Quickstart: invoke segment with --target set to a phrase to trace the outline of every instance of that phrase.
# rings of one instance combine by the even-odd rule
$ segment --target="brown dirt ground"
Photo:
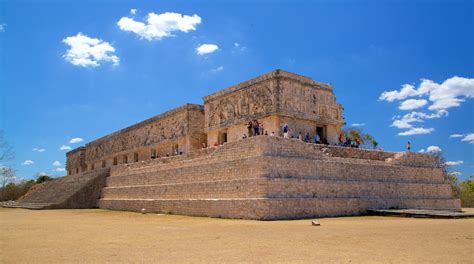
[[[0,263],[47,263],[68,262],[87,263],[122,262],[127,263],[162,262],[182,263],[187,262],[222,263],[232,262],[283,263],[349,263],[368,263],[381,262],[388,263],[474,263],[474,219],[445,220],[366,216],[362,217],[319,218],[320,227],[311,226],[311,220],[275,221],[255,221],[218,219],[169,215],[145,214],[94,209],[88,210],[51,210],[35,211],[20,209],[0,209]]]

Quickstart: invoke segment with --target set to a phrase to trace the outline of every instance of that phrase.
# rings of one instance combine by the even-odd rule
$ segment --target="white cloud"
[[[203,55],[212,53],[218,50],[220,48],[217,45],[213,44],[203,44],[197,48],[196,49],[196,53],[199,55]]]
[[[71,150],[72,148],[70,146],[62,145],[60,148],[60,150]]]
[[[429,146],[428,148],[427,146],[426,152],[429,153],[439,153],[443,150],[438,146]]]
[[[131,9],[130,12],[131,14],[135,15],[137,13],[137,9]]]
[[[462,175],[462,173],[457,171],[454,171],[450,172],[447,174],[452,175],[458,177]]]
[[[119,65],[120,58],[115,55],[114,56],[115,48],[109,43],[100,39],[95,38],[91,38],[79,32],[76,36],[71,36],[66,38],[61,41],[66,44],[70,47],[66,53],[63,57],[68,61],[74,65],[78,66],[87,67],[95,67],[100,66],[99,62],[105,61],[106,62],[111,62],[115,66]]]
[[[384,100],[390,102],[391,102],[395,100],[400,100],[413,96],[418,95],[416,90],[415,90],[413,85],[408,84],[404,84],[403,86],[402,84],[402,89],[399,91],[396,90],[392,91],[385,91],[380,95],[379,100]]]
[[[0,24],[0,32],[5,32],[6,24]]]
[[[51,175],[45,172],[40,172],[39,171],[38,176],[49,176]]]
[[[65,172],[66,171],[65,168],[61,168],[63,167],[59,168],[55,168],[54,171],[61,172]]]
[[[458,107],[467,98],[474,98],[474,78],[466,78],[455,76],[450,78],[439,84],[431,80],[423,79],[417,89],[412,85],[408,84],[404,84],[400,90],[386,91],[380,95],[379,100],[384,100],[390,102],[397,100],[401,100],[409,97],[422,96],[427,96],[429,100],[432,104],[427,108],[432,111],[443,110],[454,107]]]
[[[43,148],[33,148],[33,151],[36,152],[42,152],[47,151]]]
[[[34,164],[34,161],[30,160],[26,160],[21,164],[24,165],[30,165]]]
[[[444,163],[448,166],[454,166],[463,164],[464,162],[460,160],[461,161],[448,161]]]
[[[404,115],[402,117],[398,116],[396,117],[391,126],[393,126],[402,129],[407,128],[411,128],[414,126],[410,123],[419,122],[424,122],[425,119],[434,119],[443,117],[448,115],[448,112],[444,110],[441,110],[435,113],[429,114],[428,114],[421,112],[411,112]]]
[[[367,124],[365,123],[354,123],[350,126],[357,127],[365,126]]]
[[[225,68],[222,66],[220,66],[214,69],[211,69],[211,72],[216,73],[221,71]]]
[[[234,47],[238,48],[240,45],[239,43],[234,43]]]
[[[63,165],[58,161],[54,161],[52,164],[52,165],[58,167]]]
[[[433,128],[428,128],[414,127],[404,132],[401,132],[397,134],[400,136],[407,136],[423,134],[428,134],[432,133],[435,129]]]
[[[190,31],[196,30],[196,25],[201,24],[201,18],[195,14],[191,16],[179,14],[179,13],[166,12],[161,14],[149,13],[147,17],[146,23],[135,21],[134,19],[127,17],[122,17],[117,23],[117,24],[121,30],[133,32],[142,38],[149,40],[159,40],[165,37],[173,36],[172,31],[180,31],[186,33]]]
[[[461,134],[453,134],[449,136],[451,137],[449,138],[460,138],[465,136]]]
[[[464,138],[460,139],[462,140],[460,141],[467,142],[470,144],[474,144],[474,133],[472,133],[465,135]]]
[[[83,139],[81,138],[73,138],[68,142],[71,143],[78,143],[83,141]]]
[[[424,106],[428,103],[428,101],[424,99],[409,99],[402,102],[399,107],[400,110],[411,110],[423,107]]]

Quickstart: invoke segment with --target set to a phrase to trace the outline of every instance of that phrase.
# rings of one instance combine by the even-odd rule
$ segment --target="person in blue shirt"
[[[320,144],[321,142],[320,136],[319,136],[317,132],[316,132],[314,136],[314,140],[316,144]]]

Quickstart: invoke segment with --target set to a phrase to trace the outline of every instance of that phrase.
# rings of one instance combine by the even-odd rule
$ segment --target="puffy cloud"
[[[474,144],[474,133],[472,133],[465,135],[461,140],[461,141],[466,142],[468,142],[470,144]]]
[[[137,13],[137,9],[131,9],[130,12],[131,14],[135,15]]]
[[[196,49],[196,53],[199,55],[204,55],[212,53],[218,50],[220,48],[217,45],[213,44],[203,44],[197,48]]]
[[[379,100],[384,100],[390,102],[394,101],[395,100],[400,100],[413,96],[418,95],[416,90],[414,86],[409,84],[406,84],[402,85],[402,89],[399,91],[395,90],[391,91],[385,91],[380,95]]]
[[[448,161],[444,163],[448,166],[454,166],[463,164],[464,162],[460,160],[461,161]]]
[[[438,146],[429,146],[428,148],[427,146],[426,152],[429,153],[439,153],[443,150]]]
[[[66,38],[61,41],[66,44],[70,47],[66,53],[63,57],[68,61],[74,65],[78,66],[87,67],[95,67],[100,66],[99,62],[105,61],[106,62],[111,62],[114,66],[119,65],[120,58],[115,55],[114,56],[115,48],[109,43],[100,39],[95,38],[91,38],[79,32],[76,36],[71,36]]]
[[[399,136],[409,136],[413,135],[428,134],[432,133],[435,129],[433,128],[428,128],[414,127],[406,131],[398,133]]]
[[[73,138],[68,142],[71,143],[78,143],[83,141],[83,139],[81,138]]]
[[[428,103],[428,101],[424,99],[409,99],[402,102],[399,107],[400,110],[411,110],[423,107],[424,106]]]
[[[60,150],[71,150],[72,148],[70,146],[62,145],[60,148]]]
[[[51,175],[45,172],[40,172],[36,175],[41,176],[49,176]]]
[[[402,100],[409,97],[422,96],[427,96],[429,100],[432,104],[427,109],[434,111],[449,109],[448,108],[460,106],[461,103],[465,101],[466,98],[474,98],[474,78],[466,78],[455,76],[446,80],[440,84],[431,80],[423,79],[417,89],[412,85],[408,84],[404,84],[400,90],[386,91],[380,95],[379,100],[384,100],[390,102],[397,100]]]
[[[58,167],[63,165],[58,161],[54,161],[52,164],[52,165]]]
[[[239,43],[233,43],[234,47],[238,48],[240,45]]]
[[[350,126],[355,127],[359,127],[364,126],[367,124],[365,123],[354,123]]]
[[[452,175],[458,177],[462,175],[462,173],[457,171],[454,171],[450,172],[447,174]]]
[[[430,90],[429,99],[433,104],[428,108],[431,110],[437,110],[460,106],[461,102],[465,102],[465,98],[474,98],[474,78],[464,78],[455,76],[445,81],[441,84],[432,83],[433,88]]]
[[[0,32],[5,32],[6,24],[0,24]]]
[[[66,170],[66,169],[61,167],[59,168],[55,168],[54,171],[61,172],[65,172]]]
[[[165,37],[173,36],[171,32],[178,31],[184,32],[186,33],[190,31],[196,30],[196,25],[201,24],[201,18],[195,14],[191,16],[179,14],[179,13],[166,12],[161,14],[149,13],[147,17],[146,23],[135,21],[134,19],[127,17],[122,17],[117,23],[117,24],[121,30],[135,33],[141,38],[149,40],[159,40]]]
[[[36,152],[42,152],[47,151],[43,148],[33,148],[33,151]]]
[[[460,138],[465,136],[461,134],[453,134],[449,136],[451,137],[449,138]]]
[[[24,165],[30,165],[34,164],[34,161],[30,160],[26,160],[21,164]]]
[[[216,73],[221,71],[225,68],[222,66],[220,66],[214,69],[211,69],[211,72]]]
[[[391,126],[392,126],[403,129],[406,128],[410,128],[414,126],[410,123],[419,122],[424,122],[425,119],[434,119],[443,117],[448,115],[448,112],[444,110],[441,110],[435,113],[428,114],[421,112],[411,112],[406,114],[401,117],[400,116],[396,116],[394,121],[393,121]]]

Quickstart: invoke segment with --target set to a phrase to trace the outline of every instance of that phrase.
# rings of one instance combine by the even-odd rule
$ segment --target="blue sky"
[[[316,80],[333,84],[337,99],[344,107],[344,116],[348,125],[359,124],[360,128],[376,137],[384,150],[404,151],[406,141],[411,141],[413,151],[440,149],[447,160],[453,162],[451,170],[460,172],[461,180],[474,173],[474,48],[474,1],[468,1],[246,1],[50,1],[0,1],[0,128],[5,131],[7,140],[15,147],[16,158],[7,164],[15,167],[22,178],[33,178],[35,173],[44,172],[58,176],[64,174],[65,153],[64,146],[74,148],[104,135],[185,103],[202,103],[202,96],[278,68],[308,76]]]

